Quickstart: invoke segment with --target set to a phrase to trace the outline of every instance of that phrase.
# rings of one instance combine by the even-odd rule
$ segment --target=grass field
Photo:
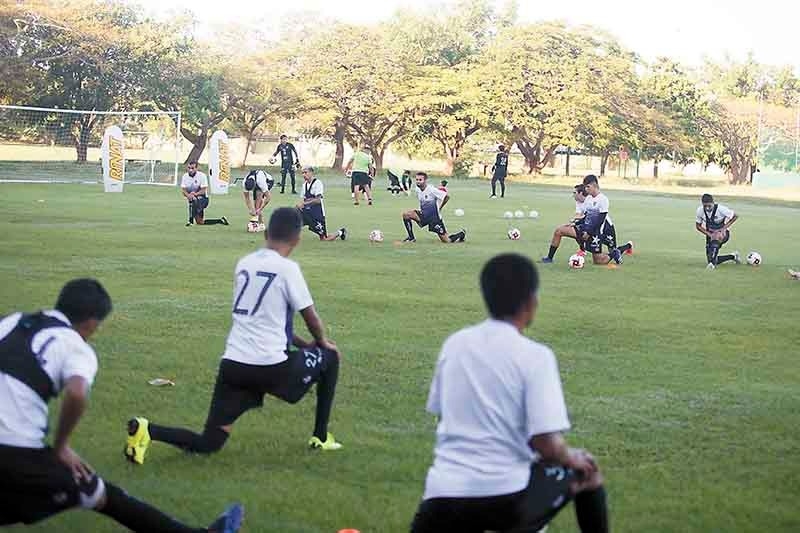
[[[63,282],[75,276],[97,276],[111,292],[116,308],[93,342],[101,360],[90,408],[72,444],[105,477],[185,520],[206,524],[230,501],[243,501],[248,515],[245,532],[332,533],[349,526],[365,533],[406,531],[419,499],[431,455],[435,423],[423,408],[438,348],[448,334],[485,316],[476,283],[480,266],[495,253],[514,250],[539,259],[546,251],[552,228],[570,217],[574,204],[566,188],[513,185],[506,200],[488,201],[485,183],[453,180],[447,213],[460,206],[466,217],[445,216],[451,231],[462,223],[469,231],[466,245],[440,246],[430,233],[417,231],[418,244],[398,247],[391,243],[404,237],[399,213],[415,201],[379,193],[374,207],[353,208],[343,180],[330,178],[326,204],[330,229],[347,225],[351,240],[320,244],[307,233],[296,253],[324,322],[344,355],[331,429],[346,446],[340,453],[320,455],[304,448],[312,428],[313,394],[294,407],[272,400],[240,419],[224,451],[211,457],[188,456],[166,445],[154,444],[143,468],[123,461],[124,423],[132,415],[146,415],[157,422],[202,427],[230,319],[233,268],[238,258],[261,245],[261,238],[244,232],[246,217],[240,192],[213,198],[207,216],[227,215],[231,227],[184,228],[185,206],[174,189],[129,186],[121,195],[104,194],[100,186],[2,184],[0,313],[50,306]],[[569,441],[595,452],[606,475],[615,532],[787,532],[800,530],[800,461],[800,401],[797,396],[800,284],[785,279],[785,267],[800,267],[800,250],[791,235],[800,211],[797,205],[738,199],[725,202],[740,214],[728,249],[759,250],[766,264],[759,268],[730,265],[706,273],[703,238],[693,230],[698,199],[613,191],[609,199],[620,240],[634,239],[637,253],[616,270],[590,266],[571,272],[565,262],[575,248],[566,242],[553,265],[543,265],[539,315],[529,334],[553,347],[558,357],[573,426]],[[107,532],[119,530],[103,516],[75,511],[30,529],[43,532]],[[514,222],[523,232],[520,242],[506,240],[505,209],[538,209],[541,218]],[[569,508],[551,525],[550,532],[576,531],[574,515]],[[387,242],[370,246],[365,236],[375,227],[384,231]],[[146,385],[154,377],[174,378],[176,387],[157,389]],[[276,195],[274,205],[294,203],[294,197]]]

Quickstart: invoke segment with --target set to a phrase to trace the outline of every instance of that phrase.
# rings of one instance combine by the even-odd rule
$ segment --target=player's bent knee
[[[229,430],[227,431],[221,427],[206,427],[201,437],[191,451],[195,453],[205,454],[209,454],[217,452],[224,446],[229,436]]]
[[[78,483],[79,491],[79,506],[84,509],[100,509],[105,505],[107,488],[105,483],[98,475],[94,474],[89,480],[83,480]]]

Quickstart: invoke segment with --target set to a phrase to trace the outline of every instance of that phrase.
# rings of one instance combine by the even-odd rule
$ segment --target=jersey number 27
[[[237,273],[237,278],[242,277],[243,283],[239,293],[234,302],[233,313],[241,315],[253,315],[257,312],[261,305],[265,294],[278,274],[269,272],[259,271],[255,271],[255,280],[253,288],[249,291],[251,279],[251,274],[246,270],[242,270]],[[255,303],[251,306],[246,304],[252,303],[255,298]]]

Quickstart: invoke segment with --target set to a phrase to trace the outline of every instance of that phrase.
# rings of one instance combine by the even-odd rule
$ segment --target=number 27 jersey
[[[314,304],[302,273],[298,264],[272,250],[264,248],[248,255],[239,260],[235,268],[232,315],[232,324],[227,340],[223,358],[251,365],[272,365],[288,359],[285,352],[290,345],[293,337],[293,314]]]

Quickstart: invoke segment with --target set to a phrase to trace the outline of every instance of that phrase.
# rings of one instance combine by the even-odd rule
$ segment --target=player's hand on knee
[[[602,485],[603,479],[596,461],[594,457],[588,452],[582,449],[571,449],[569,451],[569,458],[566,465],[575,472],[575,479],[571,484],[571,490],[575,493],[598,488]]]
[[[57,449],[56,452],[58,459],[71,470],[75,481],[78,482],[91,479],[94,471],[77,453],[68,446],[64,446],[64,447]]]
[[[325,349],[330,350],[334,352],[339,356],[339,352],[338,348],[334,342],[328,339],[324,339],[323,341],[319,342],[318,341],[318,346]]]

